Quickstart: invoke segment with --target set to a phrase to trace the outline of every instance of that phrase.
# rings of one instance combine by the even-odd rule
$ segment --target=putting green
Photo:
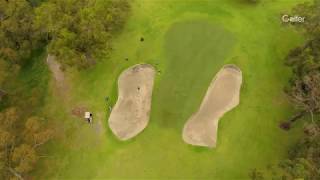
[[[163,76],[153,97],[154,103],[152,117],[161,127],[173,128],[179,132],[182,130],[184,124],[193,112],[198,108],[211,81],[214,76],[223,65],[226,58],[234,46],[235,39],[232,34],[221,27],[217,25],[211,24],[205,21],[191,21],[187,22],[180,22],[172,25],[165,36],[165,52],[168,61]]]
[[[46,99],[46,107],[42,110],[47,114],[51,114],[53,120],[60,125],[61,137],[49,147],[53,158],[43,159],[48,162],[48,171],[34,172],[39,175],[39,179],[68,179],[128,178],[145,179],[149,178],[164,179],[173,178],[242,179],[247,178],[251,169],[264,167],[286,157],[286,151],[298,138],[300,130],[298,125],[289,132],[283,132],[278,127],[279,122],[291,115],[291,111],[282,90],[289,77],[289,71],[283,64],[283,59],[289,50],[303,41],[292,29],[279,24],[279,15],[303,0],[281,1],[263,1],[259,5],[253,6],[237,0],[196,1],[134,0],[132,6],[132,14],[124,30],[118,38],[114,40],[114,52],[94,67],[86,71],[74,72],[68,75],[71,79],[70,102],[66,107],[62,100],[50,93]],[[106,123],[109,115],[106,111],[105,97],[109,96],[113,104],[117,96],[117,78],[124,69],[138,63],[149,63],[162,72],[155,79],[151,116],[149,124],[143,132],[128,142],[120,142],[113,136]],[[235,64],[241,68],[244,81],[241,92],[241,103],[233,110],[224,115],[219,125],[217,149],[194,147],[183,142],[182,135],[183,126],[190,116],[199,106],[213,77],[224,64]],[[102,127],[96,122],[92,127],[70,116],[70,109],[83,104],[96,115],[95,122],[101,121]],[[145,42],[139,41],[142,36]]]

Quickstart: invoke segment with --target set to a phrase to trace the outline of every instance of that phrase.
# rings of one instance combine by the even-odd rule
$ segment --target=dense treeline
[[[301,16],[305,16],[307,20],[306,23],[296,24],[301,32],[306,36],[307,40],[305,44],[290,51],[286,59],[286,64],[293,69],[293,75],[286,90],[285,90],[296,107],[300,111],[288,122],[293,122],[297,119],[309,114],[313,118],[314,114],[318,114],[320,111],[320,26],[319,22],[320,14],[320,0],[315,0],[315,2],[311,5],[307,3],[299,5],[292,11],[296,14],[298,14]]]
[[[305,127],[305,138],[301,140],[298,144],[291,149],[289,153],[289,159],[279,164],[279,168],[282,170],[279,174],[288,179],[294,179],[298,178],[309,179],[320,179],[320,137],[319,118],[318,114],[320,113],[320,26],[319,22],[320,16],[320,0],[314,0],[313,4],[308,3],[300,4],[293,9],[293,13],[306,17],[306,23],[295,24],[307,39],[303,45],[290,51],[286,59],[286,64],[293,69],[293,74],[288,85],[285,90],[298,111],[298,113],[289,120],[289,128],[291,123],[300,118],[307,116],[311,118],[311,122]]]
[[[34,16],[34,11],[31,5],[28,1],[20,0],[13,1],[0,1],[0,42],[1,40],[0,49],[0,57],[7,62],[16,64],[23,60],[27,59],[30,55],[33,48],[34,48],[37,41],[36,34],[35,30],[33,26]]]
[[[127,1],[123,0],[94,0],[53,0],[43,3],[36,11],[35,24],[40,33],[46,37],[49,42],[48,50],[50,54],[55,55],[62,65],[72,66],[76,66],[79,68],[85,68],[94,64],[98,57],[105,56],[111,49],[111,40],[114,34],[123,26],[124,22],[128,15],[129,5]]]
[[[58,61],[65,67],[71,66],[83,69],[92,66],[100,57],[108,54],[112,48],[112,39],[123,26],[127,17],[130,8],[127,0],[4,0],[0,0],[0,123],[0,179],[18,179],[31,178],[32,171],[36,166],[38,160],[46,156],[41,147],[54,137],[54,126],[48,122],[47,118],[38,116],[45,116],[45,114],[39,115],[36,110],[42,107],[48,81],[48,71],[45,65],[43,47],[47,47],[47,52],[56,56]]]
[[[106,55],[112,50],[112,37],[122,28],[129,13],[130,8],[128,0],[48,0],[40,4],[40,0],[2,0],[0,4],[0,101],[8,93],[5,87],[5,80],[11,81],[19,71],[20,67],[24,65],[31,55],[34,50],[47,45],[49,53],[56,56],[58,61],[62,64],[63,67],[70,66],[74,66],[83,69],[95,64],[98,58]]]
[[[47,153],[43,151],[43,145],[55,136],[54,129],[56,129],[55,125],[47,118],[45,114],[38,114],[39,111],[44,104],[44,100],[47,92],[49,75],[44,62],[45,53],[40,51],[32,54],[32,61],[28,61],[14,77],[9,77],[5,85],[8,94],[0,103],[0,162],[0,179],[8,179],[14,177],[19,178],[30,177],[30,174],[36,166],[38,161],[47,155]],[[19,159],[18,160],[15,152],[24,152]],[[27,129],[31,127],[32,123],[36,126],[33,132]],[[38,145],[35,145],[39,142],[42,142]],[[28,139],[24,139],[28,136]],[[43,167],[42,170],[46,170]]]
[[[32,50],[38,47],[44,43],[48,44],[48,52],[55,55],[62,65],[75,66],[81,68],[85,68],[95,63],[99,56],[108,54],[111,49],[111,42],[112,38],[117,31],[121,30],[128,15],[129,9],[128,1],[124,0],[51,0],[43,2],[40,6],[35,6],[38,1],[16,0],[10,0],[6,1],[0,1],[0,59],[8,64],[21,64],[25,60],[29,58]]]
[[[292,123],[301,118],[308,117],[312,120],[305,123],[307,124],[304,128],[305,137],[298,143],[289,150],[289,158],[275,166],[271,167],[265,172],[260,171],[256,169],[249,174],[252,179],[270,179],[270,175],[274,179],[305,179],[316,180],[320,179],[320,130],[319,126],[320,100],[320,25],[319,21],[320,17],[320,0],[314,0],[314,3],[306,3],[298,5],[293,9],[293,14],[306,17],[306,22],[299,24],[292,24],[306,37],[306,42],[302,45],[291,50],[285,60],[286,65],[292,69],[292,76],[285,90],[286,93],[297,111],[298,112],[288,120],[280,124],[281,129],[289,130]]]

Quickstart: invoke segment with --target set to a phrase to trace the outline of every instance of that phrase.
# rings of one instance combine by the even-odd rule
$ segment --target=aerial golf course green
[[[283,59],[289,50],[304,40],[291,28],[280,23],[281,12],[287,12],[301,0],[281,0],[273,2],[265,1],[257,5],[245,5],[234,0],[188,1],[172,0],[135,0],[132,4],[132,13],[124,29],[114,41],[113,52],[100,61],[96,66],[84,71],[67,71],[66,80],[69,86],[66,97],[59,96],[53,82],[49,84],[52,88],[48,93],[43,110],[51,115],[62,126],[58,131],[64,132],[58,145],[54,142],[48,147],[52,153],[52,172],[36,172],[40,177],[58,179],[78,178],[89,179],[109,178],[164,179],[172,178],[241,179],[247,179],[249,171],[255,168],[264,168],[286,157],[288,148],[295,143],[301,132],[299,125],[287,132],[278,128],[278,123],[292,114],[290,106],[282,89],[290,74],[290,70],[284,66]],[[236,64],[243,72],[243,81],[239,105],[220,119],[217,144],[216,148],[194,147],[183,142],[182,137],[183,127],[187,120],[198,108],[213,77],[226,64]],[[108,126],[107,120],[110,115],[107,104],[114,105],[117,99],[117,79],[121,72],[127,68],[140,63],[150,63],[156,70],[149,124],[140,134],[128,141],[119,141],[112,133]],[[70,113],[72,109],[83,105],[94,114],[94,122],[92,126],[84,123]],[[107,103],[105,97],[111,98]]]

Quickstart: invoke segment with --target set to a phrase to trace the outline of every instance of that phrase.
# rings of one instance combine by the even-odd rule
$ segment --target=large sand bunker
[[[113,133],[121,140],[127,140],[135,136],[143,130],[147,125],[149,121],[150,112],[151,108],[151,103],[153,87],[155,73],[155,69],[150,65],[144,64],[140,64],[129,68],[123,72],[120,76],[118,80],[118,88],[119,92],[118,99],[111,113],[109,120],[109,125]]]
[[[185,125],[183,131],[183,139],[186,143],[194,145],[199,146],[215,147],[217,140],[217,132],[219,119],[227,112],[234,108],[239,104],[239,100],[240,90],[242,82],[242,72],[237,66],[233,65],[225,65],[217,74],[211,83],[208,89],[200,107],[198,111],[192,115]]]

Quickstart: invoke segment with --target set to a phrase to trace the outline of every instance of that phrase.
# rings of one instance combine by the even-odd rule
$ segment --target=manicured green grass
[[[211,81],[214,76],[223,65],[226,58],[234,46],[235,39],[232,34],[216,25],[203,21],[193,20],[174,24],[168,31],[165,36],[166,43],[164,44],[165,56],[167,60],[166,68],[162,71],[160,70],[162,78],[154,91],[152,120],[161,127],[168,128],[173,128],[180,132],[184,124],[193,112],[198,108]]]
[[[280,24],[280,14],[287,11],[301,0],[265,2],[257,6],[242,3],[236,0],[214,1],[194,1],[138,0],[133,3],[133,11],[125,30],[115,41],[114,51],[109,58],[104,59],[94,68],[81,72],[72,71],[69,73],[73,88],[69,94],[72,99],[63,105],[60,98],[49,94],[45,111],[54,115],[67,134],[61,138],[62,143],[51,143],[50,149],[55,158],[52,162],[56,162],[51,171],[39,175],[56,179],[75,178],[93,179],[98,178],[155,178],[164,179],[171,178],[246,179],[251,169],[264,167],[286,157],[286,152],[299,136],[301,130],[298,125],[289,132],[281,131],[278,127],[279,122],[289,117],[292,112],[282,90],[290,74],[289,69],[283,65],[283,59],[289,50],[302,42],[302,38],[290,28]],[[116,84],[118,75],[126,68],[137,63],[151,63],[162,73],[157,75],[153,97],[151,119],[147,128],[135,138],[127,142],[120,142],[113,136],[107,126],[108,113],[104,98],[110,96],[113,104],[116,100],[117,92]],[[217,148],[211,149],[193,147],[184,143],[181,136],[183,125],[188,118],[198,107],[209,83],[218,69],[228,63],[234,63],[242,69],[244,82],[241,94],[241,102],[238,107],[224,116],[220,121]],[[100,114],[98,120],[103,121],[104,134],[97,133],[96,129],[70,116],[70,109],[80,104],[86,106],[95,114]],[[144,38],[145,42],[140,42],[140,37]]]

